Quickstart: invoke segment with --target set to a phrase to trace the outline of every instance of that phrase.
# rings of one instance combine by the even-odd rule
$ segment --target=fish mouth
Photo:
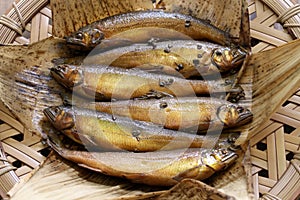
[[[55,108],[54,107],[51,107],[44,109],[43,112],[46,117],[53,123],[56,121],[57,115],[54,111]]]
[[[70,44],[75,45],[87,47],[87,44],[83,41],[80,39],[78,39],[72,36],[68,36],[66,37],[65,38],[66,42]]]
[[[227,155],[221,159],[222,164],[223,162],[223,166],[222,170],[223,170],[229,167],[232,163],[236,161],[238,157],[238,154],[234,153],[236,152],[231,151],[227,154],[229,155]]]
[[[248,123],[252,121],[253,117],[253,115],[251,111],[247,109],[247,110],[240,114],[239,119],[238,117],[237,124],[239,125],[243,125]]]
[[[238,155],[234,152],[231,151],[227,153],[229,154],[227,155],[221,159],[221,161],[226,163],[230,163],[238,157]]]
[[[240,65],[242,62],[243,64],[243,62],[246,57],[247,53],[244,51],[240,49],[236,50],[236,51],[234,55],[234,57],[232,61],[232,65]]]
[[[56,74],[60,79],[64,79],[65,78],[65,74],[62,72],[61,71],[61,70],[56,67],[54,67],[50,68],[50,70],[51,74],[55,76]]]

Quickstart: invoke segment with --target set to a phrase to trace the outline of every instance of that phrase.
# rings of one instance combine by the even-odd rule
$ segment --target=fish
[[[82,96],[98,100],[127,99],[155,97],[159,98],[165,96],[175,97],[186,96],[206,95],[216,93],[222,93],[229,92],[234,81],[229,79],[207,80],[189,80],[168,75],[151,73],[136,68],[126,69],[104,65],[97,65],[93,66],[87,65],[75,65],[63,64],[61,65],[56,65],[50,69],[50,73],[57,82],[65,87]]]
[[[209,144],[213,144],[216,142],[215,137],[209,136],[204,136],[176,131],[165,129],[161,126],[156,125],[152,123],[139,121],[124,117],[110,115],[105,113],[97,112],[91,110],[73,107],[57,106],[52,106],[44,110],[45,115],[55,129],[59,131],[77,143],[93,149],[106,150],[125,151],[144,152],[162,150],[167,150],[192,147],[193,148],[200,148],[204,143]]]
[[[206,22],[188,15],[178,13],[166,12],[159,10],[155,10],[151,11],[138,11],[115,15],[92,23],[82,28],[70,35],[66,37],[66,41],[71,44],[83,46],[89,48],[94,48],[105,40],[115,40],[128,41],[128,43],[136,43],[145,42],[153,38],[157,38],[161,40],[180,39],[190,39],[211,41],[223,45],[231,45],[232,40],[227,32],[221,30]]]
[[[160,99],[136,100],[128,100],[109,102],[82,102],[79,106],[83,108],[94,110],[111,114],[114,116],[124,116],[136,120],[150,122],[164,127],[168,129],[185,131],[189,129],[198,132],[210,130],[219,130],[225,128],[229,128],[238,127],[251,122],[253,118],[252,112],[244,106],[228,102],[229,101],[211,97],[180,97],[178,98],[164,97]]]
[[[140,183],[149,185],[164,186],[171,186],[176,184],[184,178],[190,178],[199,180],[203,180],[215,174],[216,172],[224,170],[234,163],[237,159],[239,157],[237,153],[225,147],[218,146],[213,148],[197,148],[181,149],[166,151],[160,151],[139,153],[135,152],[99,152],[78,150],[74,150],[66,148],[58,136],[54,133],[48,135],[48,145],[61,156],[66,159],[75,163],[82,167],[111,176],[124,178],[136,183]]]
[[[94,50],[84,59],[84,65],[96,65],[98,64],[107,65],[124,68],[138,68],[151,70],[172,75],[186,78],[210,76],[216,74],[223,74],[237,69],[243,62],[248,52],[242,48],[236,47],[228,47],[209,42],[189,40],[174,40],[176,41],[152,42],[141,44],[129,45],[101,52]]]

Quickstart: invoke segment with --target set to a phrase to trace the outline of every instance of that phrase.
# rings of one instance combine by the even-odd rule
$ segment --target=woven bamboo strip
[[[20,133],[20,132],[13,128],[11,128],[11,129],[3,131],[0,132],[0,139],[1,141],[5,139],[9,138],[13,136],[19,135]]]
[[[296,169],[299,168],[299,160],[295,160],[297,159],[293,160],[286,171],[282,177],[269,192],[272,195],[278,196],[279,198],[284,199],[296,199],[297,195],[299,195],[299,187],[300,175],[300,171]],[[286,183],[290,183],[291,184],[286,184]],[[263,197],[263,199],[267,199],[265,198]]]
[[[259,176],[258,178],[259,184],[263,185],[267,187],[272,188],[277,182],[277,181],[267,178]]]
[[[271,179],[276,180],[277,180],[277,174],[276,157],[276,149],[275,138],[274,134],[272,134],[267,137],[267,144],[268,148],[267,152],[268,162],[268,174]]]
[[[286,161],[285,148],[284,131],[282,127],[275,132],[275,136],[276,156],[277,176],[277,179],[281,179],[280,178],[286,169]]]
[[[290,1],[288,0],[263,0],[261,1],[265,3],[278,15],[279,15],[283,13],[289,8],[295,5]],[[287,20],[287,23],[298,24],[300,24],[300,17],[296,15]],[[292,31],[295,36],[295,37],[300,38],[300,27],[294,27],[290,29],[292,30]]]
[[[12,128],[12,127],[7,124],[0,124],[0,132],[6,131]]]
[[[19,168],[14,172],[16,173],[18,177],[25,175],[31,172],[32,170],[33,169],[27,166],[23,166]]]
[[[17,149],[12,146],[8,145],[4,143],[3,144],[4,151],[10,155],[11,155],[17,158],[21,161],[33,168],[35,168],[41,164],[37,161],[33,159],[29,156],[21,152]]]
[[[29,22],[29,21],[40,9],[44,7],[49,3],[48,0],[20,0],[16,5],[18,6],[15,6],[19,9],[20,13],[23,18],[25,24]],[[13,31],[8,27],[0,23],[0,35],[2,36],[0,39],[0,43],[6,44],[11,43],[12,43],[15,38],[17,34],[15,31]],[[19,18],[16,14],[15,10],[12,9],[6,16],[14,21],[21,26],[22,26],[21,20]]]
[[[18,121],[13,118],[11,118],[13,117],[7,114],[2,111],[0,111],[0,120],[4,121],[5,122],[13,127],[19,131],[22,132],[24,129],[23,125]]]
[[[0,194],[3,199],[7,198],[7,192],[9,192],[16,183],[19,182],[19,178],[18,177],[13,170],[9,170],[8,173],[3,173],[5,174],[0,175],[0,185],[1,189],[0,190]],[[4,149],[3,151],[3,147],[0,143],[0,157],[2,158],[0,162],[0,163],[6,166],[10,166],[10,164],[6,161],[6,155]]]

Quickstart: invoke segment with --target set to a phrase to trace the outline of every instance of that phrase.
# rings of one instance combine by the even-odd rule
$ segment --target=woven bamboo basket
[[[300,87],[276,112],[267,123],[260,127],[259,134],[254,135],[250,140],[249,146],[251,157],[252,186],[250,190],[253,194],[254,199],[262,198],[265,199],[296,199],[300,193]],[[18,184],[20,187],[13,188],[17,183],[25,182],[32,176],[39,173],[38,166],[45,161],[46,157],[49,155],[50,149],[44,144],[39,136],[33,135],[26,130],[19,121],[17,121],[6,107],[0,102],[0,139],[2,143],[1,160],[2,164],[0,170],[1,174],[0,179],[0,186],[1,196],[5,198],[21,189],[20,185],[25,187],[27,184]],[[300,38],[300,22],[299,7],[294,5],[298,2],[287,0],[248,0],[249,8],[252,52],[258,52],[267,50],[284,44],[291,41],[296,38]],[[0,43],[5,44],[30,44],[44,39],[52,35],[52,15],[48,0],[21,0],[15,3],[0,19]],[[55,156],[52,155],[46,162],[49,171],[51,171],[51,163],[55,163]],[[4,182],[6,176],[13,177],[10,182]],[[153,196],[161,194],[153,192]],[[170,190],[168,194],[173,194]]]

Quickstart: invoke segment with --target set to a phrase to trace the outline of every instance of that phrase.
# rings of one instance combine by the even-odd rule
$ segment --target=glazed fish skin
[[[134,182],[152,185],[169,186],[174,185],[184,178],[191,178],[201,180],[208,178],[216,172],[224,169],[233,163],[238,157],[238,155],[232,151],[225,148],[208,149],[196,148],[184,150],[160,151],[143,153],[123,152],[101,152],[75,151],[64,148],[61,142],[51,136],[48,141],[49,145],[58,153],[63,157],[80,165],[81,166],[112,176],[120,177],[128,179]]]
[[[168,96],[194,96],[203,94],[220,93],[230,90],[232,83],[222,79],[218,80],[209,80],[205,81],[201,80],[188,80],[171,76],[159,74],[148,73],[142,70],[136,68],[132,69],[124,69],[115,67],[98,65],[96,66],[78,66],[63,64],[51,68],[51,74],[58,82],[74,92],[92,98],[99,100],[121,99],[146,98],[149,93],[155,93],[165,94]]]
[[[112,115],[79,108],[71,108],[54,106],[44,110],[45,115],[58,131],[60,131],[77,143],[86,145],[90,147],[98,147],[99,149],[122,150],[140,152],[162,150],[166,150],[191,147],[194,148],[201,148],[204,141],[214,143],[213,138],[164,129],[160,126],[155,125],[151,123],[137,121],[122,117],[112,117]]]
[[[192,97],[170,98],[166,97],[158,100],[153,99],[138,101],[140,100],[134,100],[110,102],[100,102],[86,103],[79,105],[82,107],[112,114],[115,116],[125,116],[137,120],[151,122],[165,127],[165,128],[177,130],[184,130],[192,127],[196,132],[211,129],[220,129],[240,126],[252,121],[253,115],[247,108],[223,100],[205,97],[199,98]]]
[[[237,47],[227,47],[208,42],[184,40],[178,40],[174,41],[161,42],[146,44],[139,44],[116,48],[114,49],[98,53],[97,54],[97,49],[84,59],[84,64],[90,65],[101,64],[114,66],[124,68],[133,68],[137,67],[144,68],[152,68],[155,70],[163,72],[167,74],[181,76],[188,78],[195,76],[206,76],[218,73],[224,73],[236,68],[242,64],[246,55],[245,51]],[[158,66],[163,67],[160,70]]]
[[[92,48],[98,45],[105,39],[117,38],[130,41],[132,43],[136,43],[145,42],[152,38],[167,39],[185,39],[208,40],[222,45],[231,44],[231,40],[226,32],[222,31],[207,23],[198,19],[187,15],[176,13],[171,13],[160,11],[137,11],[139,12],[134,12],[117,15],[95,22],[82,28],[68,37],[66,38],[67,42]]]

